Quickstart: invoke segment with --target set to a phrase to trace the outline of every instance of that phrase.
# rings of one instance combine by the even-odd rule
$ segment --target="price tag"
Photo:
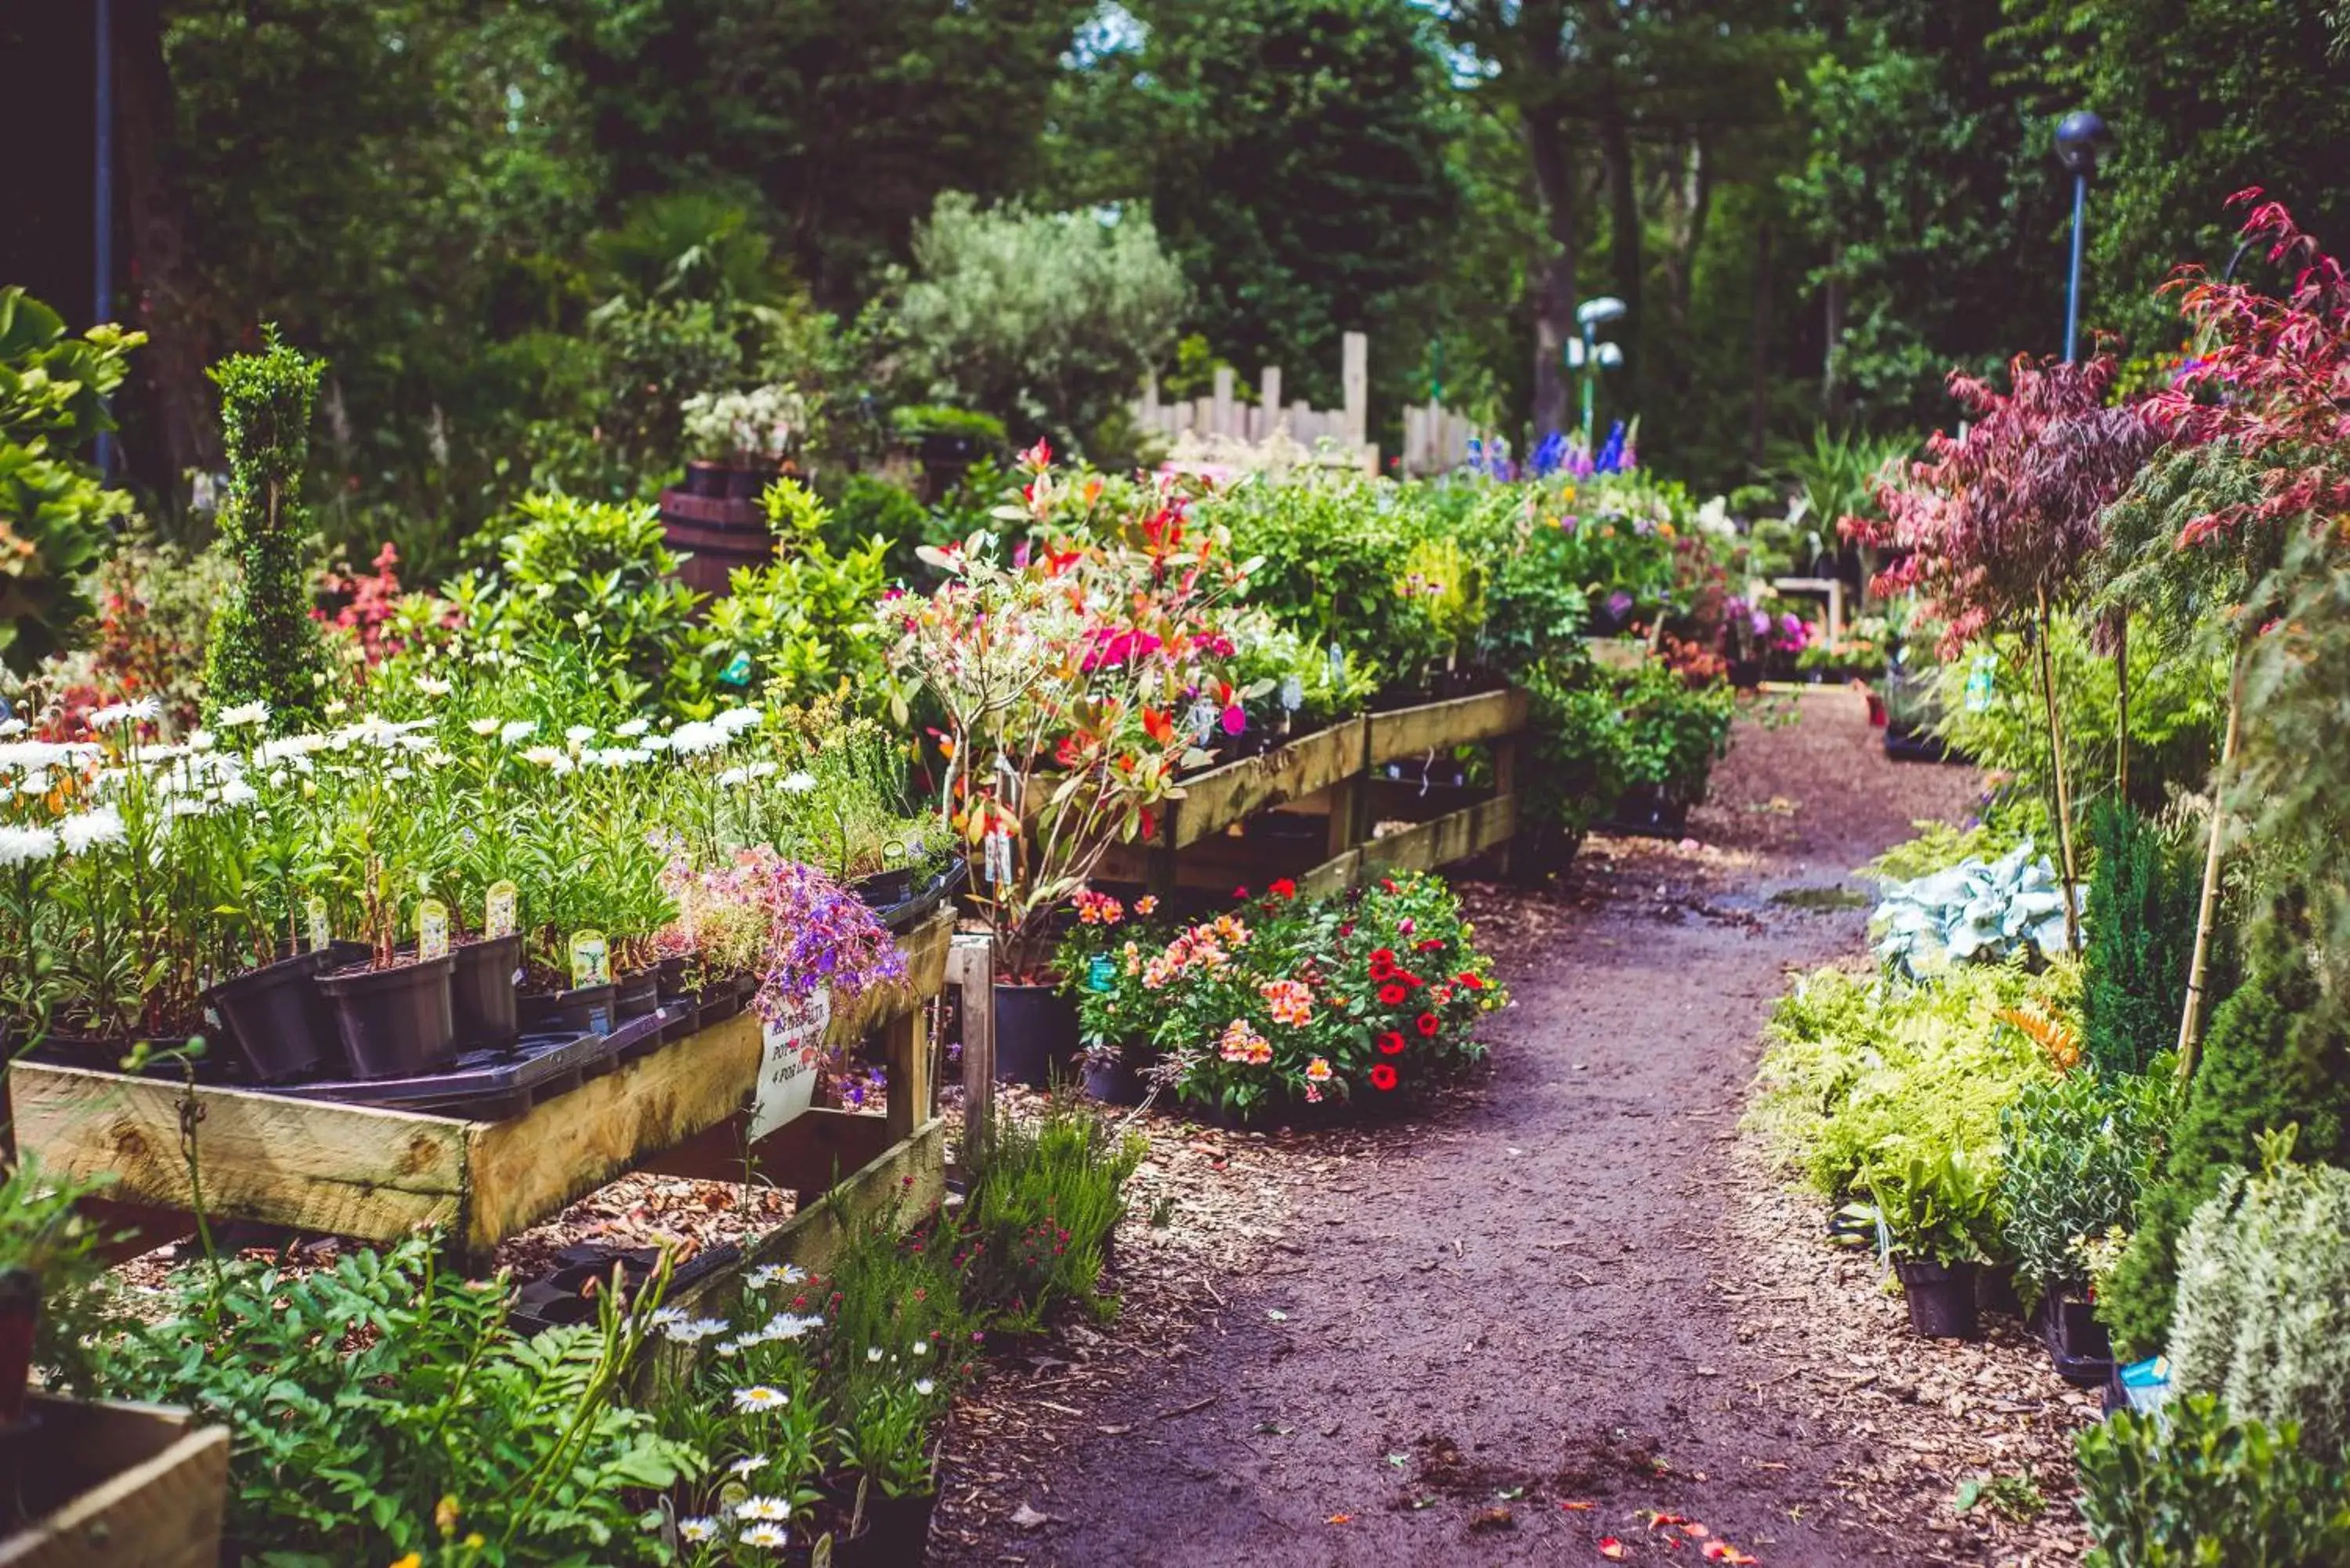
[[[491,885],[486,892],[484,909],[484,929],[485,935],[491,938],[501,938],[514,933],[517,926],[518,888],[511,880],[501,880]]]
[[[1302,708],[1304,701],[1304,688],[1301,677],[1293,672],[1283,677],[1280,683],[1278,701],[1283,708],[1292,713]]]
[[[326,900],[320,896],[313,895],[307,899],[304,905],[310,947],[315,951],[323,951],[330,946],[332,940]]]
[[[754,1090],[754,1102],[748,1135],[752,1142],[764,1137],[804,1114],[811,1106],[823,1054],[823,1039],[832,1013],[828,988],[819,988],[809,1000],[764,1025],[761,1067]]]
[[[747,652],[738,651],[718,675],[718,680],[724,684],[739,687],[746,685],[752,672],[752,660]]]
[[[446,957],[450,947],[450,925],[448,910],[440,900],[428,898],[419,904],[417,911],[418,956],[424,961]]]
[[[574,989],[608,983],[611,978],[608,948],[604,933],[588,929],[574,935],[569,946],[571,973]]]
[[[1113,990],[1115,981],[1115,964],[1107,953],[1097,953],[1091,956],[1087,964],[1087,990],[1097,992],[1107,992]]]
[[[1964,705],[1967,711],[1977,713],[1986,711],[1991,708],[1995,691],[1996,659],[1991,654],[1977,655],[1970,666],[1964,690]]]

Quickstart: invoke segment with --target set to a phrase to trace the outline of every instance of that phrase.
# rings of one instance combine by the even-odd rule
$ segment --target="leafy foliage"
[[[130,511],[129,496],[105,487],[96,468],[77,456],[75,450],[114,425],[105,401],[124,379],[130,352],[144,341],[144,335],[102,325],[78,338],[68,337],[62,317],[19,287],[0,288],[0,659],[20,673],[65,645],[93,609],[82,582],[99,563],[109,538],[109,523]]]
[[[964,1253],[968,1298],[1006,1326],[1034,1332],[1055,1306],[1068,1302],[1104,1318],[1116,1311],[1116,1300],[1097,1294],[1109,1236],[1125,1211],[1124,1186],[1148,1148],[1140,1135],[1115,1131],[1105,1118],[1076,1099],[1061,1095],[1032,1123],[1024,1123],[1003,1109],[979,1134],[981,1172],[957,1224],[955,1244]]]
[[[2112,1076],[2085,1066],[2050,1080],[2029,1083],[2001,1115],[2001,1192],[2005,1240],[2022,1282],[2034,1290],[2086,1284],[2087,1273],[2079,1251],[2079,1241],[2134,1224],[2138,1194],[2169,1116],[2169,1081],[2160,1073]]]
[[[2248,1568],[2324,1568],[2350,1554],[2350,1468],[2303,1443],[2297,1430],[2235,1417],[2208,1393],[2173,1398],[2158,1417],[2125,1412],[2083,1431],[2074,1445],[2082,1487],[2081,1509],[2096,1546],[2085,1561],[2094,1568],[2192,1568],[2219,1562]]]
[[[2002,962],[2017,956],[2042,957],[2064,951],[2064,896],[2045,857],[2035,857],[2029,840],[1995,860],[1970,859],[1916,880],[1888,887],[1870,920],[1878,959],[1913,981],[1926,979],[1955,963]]]
[[[267,702],[272,723],[282,731],[300,728],[323,711],[328,670],[320,633],[311,616],[306,556],[309,523],[301,493],[315,400],[325,365],[278,340],[272,327],[263,354],[233,356],[213,371],[222,393],[222,421],[231,478],[219,524],[237,562],[240,576],[216,611],[207,650],[205,701],[207,716],[256,701]]]
[[[2126,805],[2101,800],[2089,815],[2096,862],[2089,894],[2084,961],[2084,1026],[2088,1057],[2106,1075],[2145,1073],[2156,1056],[2174,1045],[2192,950],[2200,870],[2192,855]]]

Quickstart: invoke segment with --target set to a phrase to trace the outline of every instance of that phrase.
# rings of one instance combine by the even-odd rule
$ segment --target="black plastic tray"
[[[608,1281],[614,1262],[623,1264],[627,1284],[637,1288],[651,1276],[658,1256],[650,1248],[624,1249],[587,1241],[566,1247],[556,1254],[554,1271],[522,1284],[508,1319],[510,1328],[529,1334],[548,1328],[593,1321],[596,1312],[595,1300],[581,1293],[588,1280]],[[706,1249],[674,1267],[669,1290],[672,1298],[694,1282],[741,1261],[741,1250],[733,1242]]]
[[[968,872],[967,862],[958,857],[941,876],[900,903],[875,911],[882,923],[892,930],[905,929],[929,915],[951,894],[959,888]]]
[[[277,1087],[270,1091],[290,1096],[399,1109],[466,1115],[471,1119],[498,1120],[522,1112],[534,1104],[577,1086],[585,1078],[600,1075],[618,1064],[659,1047],[664,1027],[676,1014],[666,1009],[623,1022],[609,1033],[525,1034],[513,1048],[467,1052],[443,1071],[401,1078],[325,1081]]]

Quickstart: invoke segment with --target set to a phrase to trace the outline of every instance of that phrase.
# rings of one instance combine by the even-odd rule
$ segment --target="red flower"
[[[1409,992],[1404,985],[1394,981],[1390,981],[1381,987],[1378,994],[1380,1002],[1387,1006],[1399,1006],[1408,1000]]]
[[[1416,1020],[1414,1024],[1423,1037],[1432,1037],[1438,1033],[1440,1023],[1433,1012],[1421,1012]]]
[[[1295,881],[1289,878],[1284,877],[1274,880],[1269,887],[1268,893],[1274,897],[1284,899],[1293,899],[1296,895],[1296,887]]]
[[[1404,1036],[1398,1031],[1389,1031],[1378,1035],[1378,1047],[1381,1053],[1391,1055],[1402,1054],[1407,1043]]]
[[[1250,889],[1244,885],[1235,887],[1232,896],[1236,901],[1246,900],[1250,896]]]
[[[1372,1065],[1367,1077],[1373,1087],[1383,1092],[1394,1090],[1399,1081],[1399,1075],[1395,1068],[1388,1064],[1382,1063]]]
[[[1395,973],[1394,978],[1409,987],[1417,988],[1424,983],[1420,978],[1411,972],[1399,969]]]
[[[1464,971],[1454,978],[1456,983],[1473,991],[1479,991],[1484,988],[1485,982],[1476,973]]]
[[[1440,950],[1446,944],[1443,938],[1430,938],[1422,940],[1415,944],[1416,950],[1426,952]]]
[[[1373,950],[1369,957],[1371,964],[1376,968],[1384,967],[1391,970],[1396,965],[1397,956],[1391,949],[1383,947]]]

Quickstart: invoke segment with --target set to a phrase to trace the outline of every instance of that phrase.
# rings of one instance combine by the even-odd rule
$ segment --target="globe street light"
[[[2083,266],[2086,192],[2090,178],[2094,175],[2100,146],[2106,139],[2106,127],[2098,115],[2085,109],[2066,114],[2056,128],[2055,141],[2060,163],[2074,175],[2074,185],[2071,247],[2071,262],[2064,341],[2064,359],[2069,363],[2076,358],[2079,304]]]
[[[1583,441],[1586,452],[1591,452],[1594,433],[1596,376],[1601,369],[1616,369],[1623,363],[1622,350],[1616,344],[1599,344],[1596,332],[1600,325],[1623,317],[1628,308],[1619,297],[1603,296],[1586,301],[1576,308],[1575,315],[1582,337],[1569,341],[1569,367],[1583,370]]]

